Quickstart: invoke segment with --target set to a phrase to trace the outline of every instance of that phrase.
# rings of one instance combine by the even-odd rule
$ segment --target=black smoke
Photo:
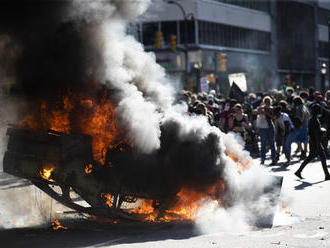
[[[52,1],[38,0],[24,0],[22,1],[3,1],[0,13],[0,31],[12,37],[15,42],[21,46],[21,51],[15,65],[17,83],[15,87],[26,97],[31,99],[30,104],[39,103],[35,98],[47,99],[47,103],[58,100],[69,89],[75,92],[85,91],[93,81],[98,80],[102,77],[104,65],[104,58],[98,23],[92,23],[81,20],[68,18],[72,6],[69,0]],[[212,133],[201,139],[192,131],[183,137],[180,133],[184,128],[180,123],[173,120],[168,120],[161,124],[157,123],[161,128],[160,147],[148,155],[138,153],[131,156],[131,160],[118,161],[122,168],[117,174],[126,176],[121,182],[134,182],[135,178],[141,180],[132,188],[143,188],[148,189],[157,188],[167,192],[174,192],[184,186],[203,191],[216,182],[222,174],[219,159],[221,153],[218,136]],[[71,124],[75,128],[76,119],[75,114],[79,115],[82,110],[75,108],[70,117]],[[120,11],[120,3],[116,5]],[[125,153],[119,157],[125,157]]]
[[[224,180],[224,168],[220,163],[220,156],[222,152],[219,142],[219,138],[216,134],[211,132],[201,139],[197,138],[193,132],[182,135],[182,127],[176,121],[170,120],[162,124],[161,129],[161,144],[160,148],[149,154],[141,154],[125,144],[121,144],[107,152],[106,161],[106,165],[111,164],[111,168],[102,166],[98,176],[110,185],[109,191],[115,193],[136,195],[143,198],[154,198],[152,199],[172,198],[183,188],[188,188],[197,192],[201,192],[206,193],[211,186],[216,184],[220,180]]]
[[[0,34],[9,36],[14,43],[20,47],[20,54],[18,54],[15,62],[11,71],[15,71],[16,79],[16,84],[14,88],[27,97],[38,98],[53,97],[59,95],[69,88],[76,91],[82,90],[90,84],[93,80],[97,80],[102,73],[103,61],[100,47],[102,47],[97,38],[97,27],[92,25],[81,22],[73,21],[67,18],[71,4],[70,1],[60,0],[55,1],[39,0],[14,0],[10,1],[1,1],[0,16]]]

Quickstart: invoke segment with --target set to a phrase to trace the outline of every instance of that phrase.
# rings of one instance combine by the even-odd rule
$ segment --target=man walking
[[[330,175],[327,169],[325,152],[323,147],[321,143],[321,127],[320,123],[318,119],[318,115],[321,113],[321,109],[320,105],[316,104],[311,107],[311,112],[312,116],[309,122],[308,133],[309,131],[309,146],[310,150],[309,155],[303,162],[299,168],[295,173],[295,175],[301,179],[302,179],[301,173],[307,164],[312,161],[315,157],[319,156],[321,159],[322,166],[325,176],[325,180],[330,180]]]

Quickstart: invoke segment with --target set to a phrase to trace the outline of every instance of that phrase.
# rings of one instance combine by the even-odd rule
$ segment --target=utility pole
[[[189,65],[188,60],[188,24],[189,16],[193,17],[191,14],[187,15],[182,5],[176,1],[170,0],[166,2],[169,4],[173,4],[177,6],[181,11],[183,15],[184,21],[184,48],[185,66],[185,83],[187,82],[188,78]]]
[[[326,63],[322,63],[321,68],[321,90],[322,94],[325,94],[325,80],[327,72],[327,67]]]

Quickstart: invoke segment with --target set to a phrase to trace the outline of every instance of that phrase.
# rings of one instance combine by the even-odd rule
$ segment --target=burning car
[[[108,100],[107,105],[104,100],[95,103],[90,99],[88,106],[85,101],[75,100],[80,98],[71,97],[71,103],[65,98],[61,108],[52,109],[45,104],[41,104],[42,111],[37,114],[33,113],[25,117],[18,126],[9,128],[7,133],[9,137],[7,151],[4,157],[4,171],[11,174],[28,179],[37,187],[64,205],[79,212],[96,216],[109,217],[115,219],[122,218],[132,220],[155,221],[194,220],[201,205],[208,201],[216,201],[220,207],[229,207],[235,204],[235,200],[229,197],[227,184],[221,164],[222,149],[219,138],[215,133],[209,132],[201,139],[197,139],[190,134],[183,140],[179,124],[172,120],[165,121],[161,126],[160,148],[148,154],[139,151],[120,128],[115,117],[115,109]],[[263,193],[274,193],[273,202],[269,204],[267,214],[263,213],[257,219],[263,223],[270,222],[273,216],[282,180],[278,179],[269,187],[264,189]],[[79,128],[81,133],[74,132],[73,125],[68,124],[73,114],[76,118],[75,108],[87,108],[89,111],[78,111],[81,115],[79,119],[84,119],[83,123],[93,123],[93,127],[87,125]],[[76,192],[89,206],[76,204],[71,196],[70,192]],[[237,170],[244,170],[238,159],[228,153],[227,155],[237,166]],[[122,206],[129,204],[136,203],[139,199],[139,203],[127,208]],[[54,186],[58,186],[61,190],[56,190]]]
[[[243,195],[232,184],[226,170],[233,170],[237,177],[250,163],[240,163],[244,155],[233,154],[238,151],[239,144],[233,139],[225,145],[223,140],[228,137],[221,133],[219,129],[210,126],[205,119],[186,115],[179,106],[174,106],[173,90],[163,68],[157,64],[153,55],[145,52],[143,46],[125,32],[128,23],[144,12],[150,4],[150,0],[140,1],[87,1],[71,0],[55,1],[25,0],[16,5],[14,1],[5,1],[0,11],[5,21],[0,24],[1,29],[19,49],[13,49],[12,73],[15,79],[14,90],[24,104],[18,110],[18,122],[6,131],[9,138],[3,164],[5,172],[30,180],[33,184],[64,205],[79,212],[97,216],[149,221],[195,220],[200,207],[207,201],[215,202],[221,208],[231,208]],[[265,195],[271,195],[271,200],[262,212],[247,207],[259,220],[272,218],[282,183],[281,178],[260,185],[246,195],[253,196],[246,200],[247,205]],[[73,191],[87,204],[78,204],[72,197]],[[258,224],[254,219],[251,224]]]

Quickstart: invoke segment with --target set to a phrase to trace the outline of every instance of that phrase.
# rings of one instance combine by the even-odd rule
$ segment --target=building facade
[[[330,2],[326,0],[319,0],[317,10],[317,28],[318,32],[317,37],[318,54],[317,63],[318,67],[317,70],[322,72],[323,67],[327,69],[325,74],[320,73],[319,87],[323,89],[322,85],[324,82],[324,88],[329,88],[330,86],[329,81],[330,83],[330,60],[329,62],[330,56],[330,42],[329,38],[330,32]]]
[[[200,76],[207,76],[215,82],[214,87],[224,91],[228,89],[228,74],[244,72],[247,77],[248,89],[252,91],[267,90],[279,86],[286,74],[292,74],[297,84],[303,87],[315,86],[317,88],[321,88],[321,81],[325,79],[321,74],[320,69],[324,63],[328,69],[329,46],[328,18],[330,17],[330,4],[325,1],[276,1],[266,0],[262,1],[236,0],[175,0],[158,4],[152,5],[138,25],[137,37],[144,45],[146,50],[155,52],[158,62],[167,70],[169,74],[182,79],[184,88],[198,90],[198,84]]]

